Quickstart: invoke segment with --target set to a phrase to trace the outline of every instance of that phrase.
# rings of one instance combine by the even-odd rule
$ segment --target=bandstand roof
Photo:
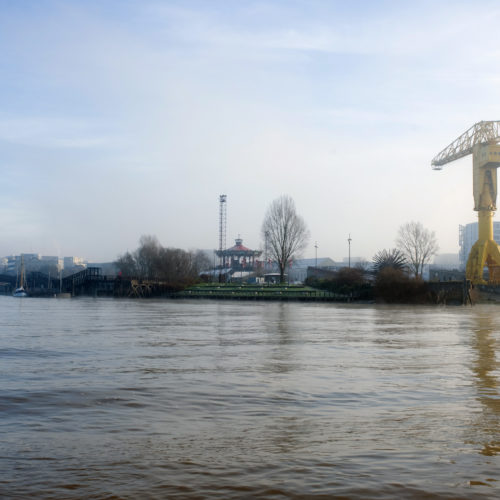
[[[219,249],[216,253],[218,256],[222,255],[226,256],[230,255],[239,256],[258,256],[262,254],[262,251],[258,250],[253,250],[248,248],[242,244],[243,240],[240,238],[236,238],[234,246],[222,251],[222,253]]]
[[[246,247],[240,243],[241,244],[237,244],[230,248],[225,251],[242,252],[252,252],[254,251]]]

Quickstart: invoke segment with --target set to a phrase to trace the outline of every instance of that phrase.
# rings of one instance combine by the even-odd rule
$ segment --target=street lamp
[[[352,238],[351,240],[350,233],[347,241],[348,241],[349,254],[348,252],[348,266],[350,269],[351,265],[351,244]]]
[[[317,253],[318,245],[316,240],[315,245],[315,266],[317,269]]]

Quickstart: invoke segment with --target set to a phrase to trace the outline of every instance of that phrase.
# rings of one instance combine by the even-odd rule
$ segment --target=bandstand
[[[249,249],[243,245],[243,240],[239,237],[235,239],[235,245],[228,249],[216,252],[217,256],[222,259],[222,268],[226,269],[230,268],[232,273],[239,271],[254,272],[262,263],[256,259],[262,254],[262,251]]]

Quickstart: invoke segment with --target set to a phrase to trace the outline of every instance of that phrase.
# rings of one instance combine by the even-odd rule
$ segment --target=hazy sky
[[[347,235],[352,236],[352,255],[370,259],[380,249],[393,247],[399,225],[415,219],[436,232],[442,252],[458,252],[458,225],[474,221],[471,157],[462,159],[437,172],[430,167],[432,157],[477,121],[500,119],[500,3],[496,1],[331,1],[300,0],[278,1],[0,0],[0,168],[2,189],[0,199],[0,255],[33,251],[48,255],[79,255],[93,261],[112,260],[125,251],[135,249],[142,234],[156,235],[164,246],[209,249],[218,246],[218,194],[227,194],[228,247],[240,233],[249,248],[261,246],[260,227],[268,204],[283,193],[292,196],[312,235],[305,257],[314,257],[314,242],[318,241],[318,255],[340,260],[347,255]]]

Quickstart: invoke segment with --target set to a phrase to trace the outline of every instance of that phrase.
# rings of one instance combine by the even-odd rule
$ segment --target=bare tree
[[[194,271],[197,276],[204,271],[209,271],[212,267],[212,260],[208,257],[207,253],[202,250],[194,250],[190,252],[193,263],[193,267]]]
[[[137,277],[139,274],[137,267],[137,263],[134,255],[127,251],[126,253],[118,257],[118,258],[115,262],[115,264],[119,270],[124,276],[129,277]]]
[[[293,258],[305,248],[309,237],[309,232],[303,219],[296,213],[295,204],[291,197],[284,195],[272,202],[267,211],[261,229],[262,235],[265,240],[271,258],[277,262],[280,273],[280,282],[284,282],[284,276],[285,270],[291,259]]]
[[[401,226],[398,232],[397,245],[406,259],[410,269],[415,275],[415,277],[421,277],[424,265],[428,263],[431,258],[436,254],[439,249],[437,242],[436,237],[434,232],[424,228],[421,223],[412,221]]]
[[[181,249],[173,248],[161,248],[160,253],[160,257],[157,271],[160,278],[168,282],[180,282],[187,279],[193,279],[196,275],[194,271],[193,260],[191,254]]]
[[[186,252],[185,250],[174,248],[166,248],[161,245],[156,237],[147,235],[141,237],[138,249],[131,253],[127,252],[123,255],[119,257],[115,263],[124,276],[145,279],[151,279],[163,281],[174,284],[190,283],[196,281],[202,266],[206,266],[208,259],[203,260],[204,255],[202,251],[194,252]]]
[[[160,254],[162,248],[156,236],[148,235],[143,235],[140,239],[138,248],[135,253],[135,258],[140,276],[146,279],[158,279],[158,270],[161,259]]]

